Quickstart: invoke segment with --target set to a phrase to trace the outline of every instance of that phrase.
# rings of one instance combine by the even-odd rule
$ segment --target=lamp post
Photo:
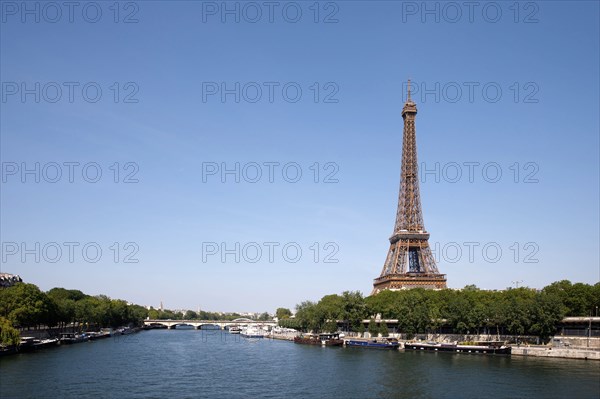
[[[591,346],[590,345],[591,332],[592,322],[592,313],[590,310],[590,314],[589,323],[588,332],[587,347]]]

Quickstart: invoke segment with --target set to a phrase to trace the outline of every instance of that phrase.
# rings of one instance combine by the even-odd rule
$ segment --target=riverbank
[[[62,332],[56,332],[60,330],[31,330],[27,331],[28,335],[22,335],[20,344],[7,346],[5,345],[0,345],[0,357],[31,352],[69,344],[77,344],[87,342],[93,342],[100,339],[113,338],[117,338],[123,335],[128,335],[153,328],[129,327],[122,327],[117,329],[107,328],[101,329],[97,331],[90,331],[80,332],[72,328],[66,329],[62,329]]]
[[[576,347],[575,344],[588,344],[587,340],[579,342],[580,338],[574,338],[572,343],[565,337],[558,337],[550,341],[552,343],[548,345],[512,345],[512,355],[524,357],[528,356],[533,357],[538,357],[581,360],[593,360],[600,361],[600,349],[597,348],[599,338],[591,338],[590,347]],[[423,340],[421,336],[417,341],[442,342],[449,342],[451,338],[456,342],[462,342],[467,341],[467,337],[473,340],[474,336],[449,335],[441,336],[428,336],[429,339]],[[264,338],[293,342],[294,338],[298,333],[296,332],[286,332],[282,333],[271,333]],[[404,350],[405,343],[414,343],[415,339],[407,339],[400,334],[390,334],[391,337],[398,337],[400,344],[400,350]],[[133,328],[128,331],[116,330],[110,335],[113,337],[140,331],[144,329],[138,328]],[[4,350],[0,355],[5,355],[19,353],[23,353],[24,351],[13,350],[9,351]],[[489,337],[477,336],[477,338],[491,338]],[[59,346],[57,342],[51,346]],[[345,339],[352,338],[346,335]]]
[[[517,356],[543,357],[550,358],[590,360],[595,360],[600,361],[600,338],[596,337],[574,337],[556,336],[550,340],[549,345],[520,345],[515,342],[531,341],[535,341],[536,337],[524,337],[488,335],[435,334],[419,334],[412,339],[408,339],[406,334],[390,334],[390,337],[394,337],[398,339],[401,344],[400,350],[403,350],[405,343],[414,343],[415,341],[448,343],[459,342],[492,341],[500,339],[512,347],[511,354]]]
[[[518,356],[543,357],[550,358],[570,359],[591,360],[595,360],[600,361],[600,350],[587,348],[558,348],[550,346],[540,346],[519,345],[511,347],[511,355]],[[413,343],[416,341],[405,341],[401,341],[401,350],[403,349],[406,343]]]
[[[600,361],[600,349],[595,348],[598,346],[597,338],[592,339],[591,347],[587,348],[579,347],[558,347],[550,345],[545,346],[541,345],[537,346],[525,345],[514,345],[511,349],[511,354],[517,356],[543,357],[550,358],[590,360],[595,360]],[[289,333],[285,334],[270,334],[269,338],[281,340],[293,341],[295,334]],[[404,350],[405,343],[414,343],[414,340],[403,339],[399,337],[400,346],[399,350]],[[446,340],[437,342],[449,342],[448,338],[460,338],[466,342],[466,336],[453,335],[453,337],[445,336]],[[566,340],[568,344],[569,339],[564,337],[560,337],[560,344],[564,346]],[[555,342],[559,340],[558,336],[550,342]],[[402,334],[390,334],[390,336],[399,336]],[[469,336],[470,340],[475,337]],[[581,338],[574,338],[575,341]],[[476,338],[485,338],[479,336]],[[437,341],[432,339],[429,341]]]
[[[550,345],[545,346],[515,345],[511,347],[511,355],[518,356],[544,357],[551,358],[571,359],[590,360],[595,360],[600,361],[600,350],[589,348],[570,348],[554,347]],[[400,344],[402,349],[407,342],[415,342],[413,341],[402,340]]]
[[[595,360],[600,361],[600,351],[588,349],[562,348],[527,346],[519,346],[515,347],[512,347],[512,355],[519,356],[545,357],[550,358],[574,359],[589,360]]]
[[[267,336],[267,338],[269,338],[279,340],[293,341],[294,337],[298,335],[298,333],[293,333],[287,332],[289,333],[273,333]]]
[[[512,347],[511,354],[517,356],[545,357],[552,358],[590,360],[595,360],[600,361],[600,338],[595,337],[591,338],[555,336],[548,345],[523,345],[515,344],[515,341],[522,341],[524,337],[502,337]],[[446,335],[437,337],[430,335],[426,341],[445,342],[454,342],[485,341],[494,340],[495,336]],[[415,342],[410,340],[401,340],[403,346],[405,342]],[[527,339],[532,340],[528,336]]]

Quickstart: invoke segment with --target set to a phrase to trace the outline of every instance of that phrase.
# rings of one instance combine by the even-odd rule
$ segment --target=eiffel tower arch
[[[400,191],[393,235],[389,238],[390,246],[380,277],[374,279],[373,295],[385,289],[394,290],[416,288],[439,289],[446,288],[446,275],[439,273],[428,241],[430,236],[424,227],[419,188],[415,122],[417,111],[416,104],[410,99],[410,80],[408,86],[408,96],[402,111],[402,116],[404,121]]]

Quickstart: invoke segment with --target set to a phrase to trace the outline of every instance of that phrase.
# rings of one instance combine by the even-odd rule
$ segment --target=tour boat
[[[293,338],[295,343],[304,344],[314,345],[331,346],[342,346],[344,342],[340,337],[338,333],[323,333],[318,335],[314,334],[303,334],[302,336]]]
[[[394,338],[383,338],[379,339],[372,339],[368,340],[362,339],[349,339],[345,341],[346,346],[355,347],[361,347],[381,349],[398,349],[400,345],[399,341]]]
[[[250,326],[245,329],[241,331],[241,336],[247,338],[264,338],[265,334],[265,332],[257,327],[253,326]]]
[[[503,342],[497,341],[484,341],[482,342],[476,342],[472,345],[468,344],[462,344],[440,343],[430,342],[424,343],[420,342],[410,343],[405,343],[403,348],[410,350],[416,350],[463,353],[484,354],[494,354],[511,355],[511,347],[503,344]]]
[[[233,326],[229,328],[229,333],[232,334],[240,334],[241,332],[241,328],[236,326]]]

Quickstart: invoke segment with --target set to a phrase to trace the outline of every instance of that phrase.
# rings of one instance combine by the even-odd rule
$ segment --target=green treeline
[[[23,328],[29,328],[42,326],[63,328],[72,323],[82,326],[115,327],[126,325],[138,325],[148,316],[148,310],[142,306],[129,304],[125,300],[111,299],[105,295],[93,296],[87,295],[78,290],[70,290],[62,288],[54,288],[47,292],[42,292],[35,284],[19,283],[10,287],[0,289],[0,334],[9,331],[8,327]]]
[[[594,316],[600,307],[600,283],[591,285],[563,280],[552,284],[538,291],[527,288],[511,289],[500,291],[479,290],[474,286],[468,286],[461,290],[442,290],[438,291],[418,289],[399,291],[384,291],[376,295],[364,298],[361,293],[347,291],[339,295],[326,295],[318,302],[305,301],[296,306],[296,315],[291,319],[289,309],[279,308],[277,312],[280,326],[315,331],[335,331],[338,327],[336,321],[342,321],[344,330],[361,332],[365,330],[362,320],[375,318],[378,314],[382,319],[398,319],[398,331],[409,334],[443,332],[531,335],[547,338],[555,333],[557,324],[566,316]],[[143,319],[191,319],[214,320],[239,318],[239,314],[229,314],[188,311],[184,313],[146,308],[102,295],[94,296],[87,295],[80,291],[56,287],[45,293],[33,284],[19,283],[11,287],[0,289],[0,342],[6,344],[18,340],[18,329],[43,326],[64,328],[68,325],[92,327],[117,327],[125,325],[140,325]],[[389,328],[383,323],[379,325],[373,322],[368,325],[369,332],[387,334]],[[261,321],[270,319],[269,313],[263,313],[256,318]]]
[[[39,327],[64,328],[68,326],[78,326],[82,328],[89,329],[130,325],[139,326],[145,318],[155,319],[194,320],[231,320],[241,317],[238,313],[196,312],[189,310],[185,312],[166,310],[147,309],[141,305],[129,304],[125,300],[112,299],[104,295],[90,296],[78,290],[59,288],[54,288],[46,292],[41,291],[35,284],[18,283],[13,286],[6,288],[0,288],[0,344],[11,345],[16,344],[20,341],[18,329],[34,328]],[[270,315],[266,312],[257,316],[256,320],[271,320]]]
[[[379,315],[383,319],[398,319],[398,331],[409,334],[445,332],[450,333],[478,333],[524,335],[535,335],[545,339],[553,335],[559,322],[566,316],[587,316],[594,315],[600,305],[600,283],[591,285],[563,280],[552,284],[539,291],[528,288],[508,289],[504,291],[491,291],[481,290],[474,286],[468,286],[461,290],[433,290],[415,289],[399,291],[384,291],[376,295],[365,298],[358,292],[345,292],[340,295],[326,295],[318,302],[305,301],[297,305],[295,318],[280,321],[281,326],[317,332],[334,331],[338,328],[336,321],[343,321],[343,328],[349,331],[363,332],[365,328],[361,320],[373,318]],[[379,332],[386,336],[388,329],[384,322],[379,328],[373,321],[368,327],[372,333]]]

